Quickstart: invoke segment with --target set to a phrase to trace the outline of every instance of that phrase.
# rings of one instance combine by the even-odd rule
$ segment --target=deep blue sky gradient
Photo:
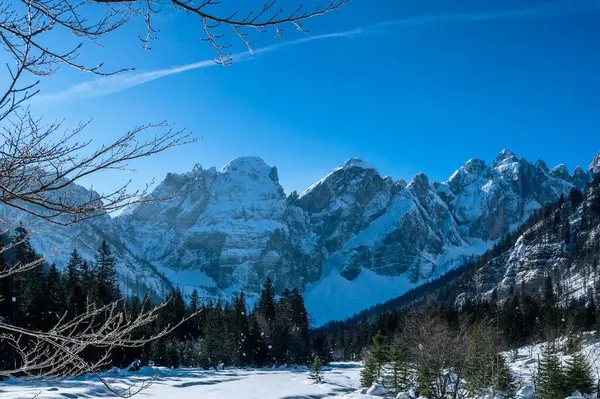
[[[382,174],[409,180],[417,171],[424,171],[431,179],[444,180],[469,158],[476,157],[491,161],[503,147],[531,160],[545,159],[550,167],[565,162],[571,171],[577,165],[586,166],[600,149],[600,1],[480,0],[354,0],[339,11],[306,23],[312,36],[360,29],[360,33],[290,45],[223,67],[202,68],[172,75],[107,95],[88,94],[51,98],[74,84],[89,81],[91,76],[63,69],[42,84],[44,96],[32,105],[32,111],[52,117],[67,117],[70,124],[79,119],[95,117],[86,134],[100,145],[135,125],[165,119],[192,130],[202,141],[135,164],[138,174],[108,174],[86,182],[105,191],[132,177],[137,187],[155,177],[160,181],[167,172],[186,172],[196,163],[220,167],[235,156],[257,155],[278,168],[281,182],[288,193],[294,189],[301,191],[349,157],[359,157],[377,166]],[[144,27],[135,23],[103,41],[104,48],[86,46],[85,60],[106,62],[108,68],[136,66],[138,71],[154,71],[209,59],[215,55],[212,48],[199,40],[201,33],[193,17],[166,12],[155,21],[162,31],[150,52],[141,51],[137,37]],[[257,48],[274,44],[273,32],[255,36]],[[293,41],[304,36],[286,26],[284,41]],[[233,51],[243,51],[243,46],[235,46]]]

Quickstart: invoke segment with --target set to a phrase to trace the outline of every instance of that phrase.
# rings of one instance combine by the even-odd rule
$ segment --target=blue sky
[[[600,0],[485,0],[353,0],[339,11],[307,22],[309,37],[286,26],[283,43],[273,40],[273,31],[255,36],[258,55],[240,58],[230,67],[211,66],[214,49],[199,40],[202,32],[193,17],[165,12],[155,21],[161,31],[150,53],[141,49],[136,35],[144,33],[141,24],[133,24],[105,39],[102,48],[86,45],[85,60],[106,62],[106,68],[137,67],[133,73],[100,80],[66,68],[42,83],[42,94],[32,103],[32,110],[50,118],[65,117],[71,123],[91,117],[95,119],[85,134],[101,145],[137,124],[167,120],[192,131],[202,141],[137,163],[138,174],[105,174],[87,182],[99,190],[109,190],[131,177],[137,187],[155,177],[159,182],[167,172],[186,172],[196,164],[219,167],[237,156],[258,155],[279,169],[280,180],[287,192],[304,189],[349,157],[359,157],[377,166],[382,174],[409,180],[417,171],[424,171],[431,179],[443,180],[468,159],[476,157],[491,161],[503,147],[531,160],[545,159],[550,167],[565,162],[571,171],[577,165],[586,166],[600,149]],[[232,52],[244,52],[243,45],[236,45]],[[294,1],[282,0],[283,6]]]

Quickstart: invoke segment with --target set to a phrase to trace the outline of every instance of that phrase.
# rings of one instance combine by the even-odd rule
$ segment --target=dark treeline
[[[472,325],[484,322],[497,326],[502,349],[515,349],[527,344],[551,340],[561,335],[567,335],[595,329],[600,321],[594,298],[574,300],[566,307],[560,305],[551,277],[547,277],[545,286],[538,292],[516,295],[502,304],[497,304],[493,301],[467,301],[459,308],[452,306],[421,307],[418,311],[424,314],[433,314],[448,325],[458,328],[460,321]],[[363,360],[367,351],[373,344],[373,338],[378,335],[382,335],[384,343],[389,345],[395,336],[402,335],[409,315],[414,315],[415,309],[407,307],[381,314],[371,323],[367,322],[346,324],[342,322],[329,324],[326,328],[317,330],[313,333],[321,339],[330,350],[331,360]]]
[[[363,360],[367,349],[373,346],[373,337],[380,334],[391,343],[392,338],[401,333],[408,313],[415,309],[430,309],[451,325],[456,325],[458,320],[465,320],[473,324],[486,320],[497,326],[505,349],[550,340],[558,336],[600,328],[597,304],[600,299],[600,239],[598,235],[600,224],[600,176],[597,176],[584,192],[575,189],[567,196],[538,210],[518,229],[505,235],[494,247],[476,260],[446,274],[439,279],[425,284],[400,297],[365,311],[343,322],[332,322],[313,332],[331,351],[331,358],[335,360]],[[474,276],[487,263],[499,257],[512,247],[521,236],[525,244],[554,243],[562,247],[566,257],[562,268],[553,268],[545,271],[545,275],[526,284],[511,286],[509,292],[500,299],[495,291],[490,295],[480,296],[474,286]],[[580,293],[572,296],[571,278],[575,275],[580,276]]]
[[[200,304],[195,290],[192,294],[191,299],[187,305],[180,291],[176,288],[169,296],[169,304],[158,324],[163,326],[174,323],[189,315],[199,313],[171,334],[152,343],[136,356],[145,363],[150,362],[171,367],[192,367],[215,368],[221,365],[242,367],[249,366],[259,367],[289,364],[308,364],[313,358],[313,351],[323,352],[311,342],[307,312],[301,295],[298,290],[286,290],[276,299],[271,279],[267,278],[260,296],[253,310],[249,312],[244,293],[240,293],[232,303],[223,302]]]
[[[179,289],[174,289],[167,297],[168,302],[153,323],[142,327],[135,332],[141,337],[150,337],[189,318],[171,333],[140,348],[116,348],[111,354],[112,366],[125,367],[137,360],[140,365],[151,364],[174,367],[254,366],[258,367],[287,364],[308,364],[316,353],[326,362],[329,357],[324,347],[311,341],[308,318],[303,299],[298,290],[287,290],[277,297],[271,281],[268,277],[255,307],[251,311],[242,292],[231,302],[218,302],[200,303],[198,294],[195,290],[187,301]],[[94,262],[85,261],[76,249],[72,251],[68,264],[61,272],[56,265],[42,262],[31,270],[0,279],[0,321],[38,331],[49,331],[63,316],[68,321],[86,312],[88,304],[98,307],[118,301],[126,322],[153,305],[149,295],[144,298],[133,295],[124,299],[118,285],[115,258],[109,245],[105,241],[99,244]],[[0,270],[9,270],[15,264],[29,264],[39,258],[32,248],[26,229],[20,226],[12,239],[17,245],[0,256]],[[20,362],[19,354],[5,340],[0,345],[0,369],[18,368]],[[98,359],[100,351],[90,348],[83,358],[91,363]]]

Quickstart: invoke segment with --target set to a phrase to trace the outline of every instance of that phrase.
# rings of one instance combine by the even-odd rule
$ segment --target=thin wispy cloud
[[[472,23],[508,19],[527,19],[559,17],[600,11],[600,0],[572,0],[548,3],[539,7],[508,10],[500,10],[477,13],[454,13],[422,15],[392,20],[364,26],[349,30],[318,35],[310,35],[299,39],[281,42],[254,50],[253,54],[245,51],[231,55],[232,60],[237,63],[252,60],[255,56],[276,51],[284,48],[321,40],[367,36],[384,33],[391,30],[396,30],[426,27],[434,25]],[[58,102],[79,99],[101,97],[121,91],[159,79],[189,71],[213,67],[218,65],[212,60],[204,60],[195,63],[153,71],[124,73],[107,77],[97,78],[73,85],[62,91],[39,95],[34,99],[38,102]]]

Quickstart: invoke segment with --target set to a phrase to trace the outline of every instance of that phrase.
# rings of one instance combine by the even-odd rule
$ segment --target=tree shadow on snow
[[[333,369],[352,369],[361,368],[363,367],[359,364],[355,363],[331,363],[329,366]]]
[[[187,382],[180,384],[174,385],[170,385],[176,388],[186,388],[194,386],[213,385],[221,383],[224,383],[233,381],[243,379],[243,377],[236,377],[238,378],[233,377],[235,378],[217,379],[208,380],[200,381]]]
[[[340,387],[332,390],[331,392],[322,394],[300,395],[295,395],[282,397],[281,399],[321,399],[329,397],[335,397],[345,393],[353,392],[356,389],[348,387]]]

